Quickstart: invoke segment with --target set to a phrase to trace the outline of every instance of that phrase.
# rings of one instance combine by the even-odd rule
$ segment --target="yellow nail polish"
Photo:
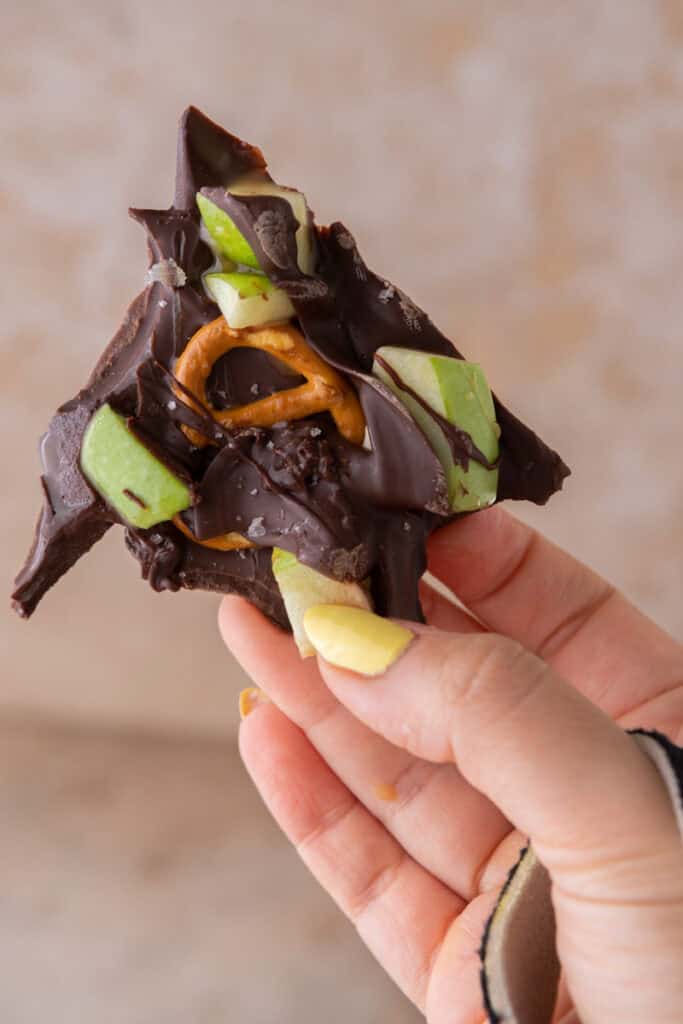
[[[369,676],[379,675],[398,659],[414,637],[413,633],[404,627],[361,608],[337,605],[317,605],[307,610],[304,617],[304,627],[310,641],[319,654],[333,665]]]
[[[242,690],[239,695],[239,711],[242,721],[259,705],[269,702],[269,697],[264,691],[257,687],[249,687]]]
[[[374,790],[375,796],[380,800],[386,802],[392,802],[396,801],[398,796],[396,788],[392,783],[375,783]]]

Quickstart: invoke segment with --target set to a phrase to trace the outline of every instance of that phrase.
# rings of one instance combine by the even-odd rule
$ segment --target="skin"
[[[653,766],[622,728],[656,728],[683,745],[683,649],[600,578],[497,506],[451,525],[434,535],[429,546],[429,571],[454,591],[469,611],[460,610],[425,585],[422,598],[429,626],[409,625],[416,638],[385,674],[371,679],[319,660],[301,661],[292,641],[243,600],[231,597],[222,602],[219,625],[226,643],[265,694],[254,701],[240,731],[241,756],[263,799],[312,872],[352,921],[373,954],[432,1024],[480,1024],[483,1020],[477,952],[484,924],[506,874],[528,834],[552,878],[563,980],[555,1021],[593,1024],[679,1021],[683,999],[683,847],[667,793]]]

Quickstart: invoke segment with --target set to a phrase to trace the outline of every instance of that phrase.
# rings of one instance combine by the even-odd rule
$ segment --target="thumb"
[[[372,729],[421,758],[436,762],[454,762],[467,780],[492,800],[516,827],[532,838],[536,851],[549,870],[595,869],[598,863],[609,867],[610,893],[618,896],[619,874],[612,869],[615,858],[632,863],[658,850],[680,849],[680,840],[666,791],[655,768],[638,747],[612,720],[554,673],[549,666],[514,641],[492,634],[454,634],[411,623],[409,628],[360,609],[323,604],[307,611],[304,626],[319,655],[322,675],[337,698]],[[624,877],[625,896],[633,883]]]

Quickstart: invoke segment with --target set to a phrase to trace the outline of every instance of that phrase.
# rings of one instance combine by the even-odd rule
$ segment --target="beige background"
[[[409,292],[470,357],[482,361],[495,388],[566,457],[575,474],[548,508],[517,511],[622,586],[637,603],[675,633],[683,633],[681,574],[683,475],[681,454],[683,203],[683,9],[677,0],[576,0],[572,4],[494,0],[218,2],[64,0],[60,3],[29,1],[3,10],[0,86],[3,150],[0,168],[4,249],[0,424],[3,491],[0,556],[6,589],[28,546],[39,501],[37,439],[55,406],[78,389],[145,275],[144,237],[126,217],[127,205],[166,206],[172,196],[176,121],[188,101],[263,148],[276,178],[304,189],[320,221],[342,218],[354,232],[369,263]],[[18,839],[9,856],[16,890],[43,893],[0,920],[13,955],[2,958],[3,1023],[43,1021],[40,1000],[20,969],[60,948],[50,995],[54,1020],[94,1019],[78,1011],[109,954],[87,958],[97,935],[119,935],[110,952],[123,972],[109,986],[112,1020],[230,1020],[242,966],[227,967],[210,941],[196,962],[197,938],[210,911],[232,938],[230,901],[197,894],[205,877],[192,854],[177,857],[174,877],[154,904],[138,898],[125,861],[148,849],[136,823],[151,816],[170,851],[176,836],[200,827],[180,806],[202,800],[209,822],[232,812],[223,791],[220,737],[234,733],[239,672],[216,638],[214,596],[152,594],[114,531],[47,598],[30,624],[0,614],[1,718],[30,718],[27,728],[5,727],[0,814]],[[272,943],[262,957],[289,982],[260,984],[265,1002],[238,1003],[245,1020],[306,1020],[324,994],[302,952],[283,966]],[[263,873],[277,873],[290,855],[272,832],[263,850],[256,799],[239,774],[240,823],[262,855]],[[135,727],[177,737],[175,748],[96,735],[31,731],[35,716],[78,726]],[[200,844],[211,881],[237,878],[244,861],[217,826]],[[354,952],[359,984],[386,995],[361,1020],[400,1019],[362,953]],[[32,813],[62,793],[40,784],[66,761],[64,816]],[[145,779],[138,801],[119,814],[119,788],[136,790],[127,767],[132,757]],[[271,895],[253,876],[259,935],[270,930]],[[152,970],[126,973],[121,951],[139,941]],[[114,862],[88,839],[93,823],[124,853]],[[186,765],[187,782],[176,803],[167,792],[167,769]],[[107,800],[87,785],[102,757],[108,766]],[[291,889],[293,902],[314,899],[301,871]],[[54,894],[65,886],[82,894],[67,912]],[[209,986],[213,994],[210,1009],[187,1010]],[[189,940],[178,939],[174,918],[192,921]],[[361,1011],[334,1003],[330,1022]],[[130,922],[136,913],[146,921],[142,938]]]

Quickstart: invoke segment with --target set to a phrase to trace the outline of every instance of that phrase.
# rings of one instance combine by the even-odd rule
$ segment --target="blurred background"
[[[263,149],[275,178],[304,190],[320,222],[346,221],[369,264],[405,289],[469,357],[483,363],[497,392],[567,459],[574,474],[548,508],[515,510],[622,587],[637,604],[675,634],[682,634],[683,470],[681,455],[683,197],[683,7],[678,0],[586,0],[550,5],[542,0],[465,0],[221,3],[29,1],[2,10],[0,211],[5,241],[1,367],[2,576],[7,590],[30,542],[39,502],[37,440],[55,407],[78,390],[145,276],[143,231],[125,217],[128,205],[166,207],[172,198],[177,117],[189,102]],[[124,549],[120,532],[114,530],[48,596],[30,624],[0,613],[0,1019],[6,1024],[80,1020],[117,1022],[311,1021],[414,1022],[418,1017],[383,975],[268,819],[236,756],[236,696],[245,679],[218,640],[214,595],[153,595]]]

